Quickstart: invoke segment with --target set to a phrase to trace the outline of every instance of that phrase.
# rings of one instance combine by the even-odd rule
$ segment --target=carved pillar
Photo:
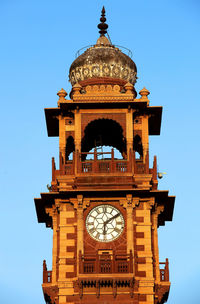
[[[127,149],[127,157],[129,160],[129,151],[133,149],[133,115],[131,110],[129,110],[126,114],[126,133]]]
[[[84,246],[83,248],[83,242],[84,238],[83,231],[84,224],[83,215],[83,197],[82,195],[78,195],[77,198],[78,202],[77,209],[77,252],[78,254],[80,250],[81,251],[83,255]]]
[[[159,206],[155,208],[155,212],[153,212],[152,217],[152,229],[153,245],[154,261],[155,273],[156,277],[156,281],[159,282],[160,280],[160,275],[159,258],[158,240],[158,233],[157,229],[158,221],[158,215],[164,210],[164,206]]]
[[[131,251],[131,254],[133,260],[134,258],[134,229],[133,214],[133,210],[139,203],[139,198],[133,198],[131,194],[126,196],[126,199],[123,200],[119,203],[126,209],[127,225],[127,253],[129,256]],[[133,270],[133,273],[135,273],[135,269],[134,268]],[[133,269],[134,267],[134,264],[136,263],[133,263]]]
[[[52,259],[52,282],[53,284],[56,283],[58,274],[57,260],[59,247],[58,241],[59,227],[59,220],[58,207],[54,206],[52,207],[54,208],[46,208],[46,212],[52,217],[53,235],[53,240]]]
[[[59,147],[60,151],[63,161],[64,164],[65,162],[65,153],[66,145],[65,128],[65,120],[63,116],[61,114],[59,117]]]
[[[131,253],[130,252],[130,251],[134,252],[134,241],[133,232],[133,212],[132,199],[132,195],[127,195],[127,205],[126,209],[127,215],[127,254]]]
[[[75,154],[75,173],[76,175],[79,171],[80,160],[81,154],[80,155],[81,151],[81,115],[78,108],[77,108],[75,112],[75,134],[74,138],[75,148],[76,153]]]
[[[147,274],[149,275],[145,276],[149,278],[149,279],[153,278],[153,259],[152,252],[153,254],[152,241],[152,232],[151,234],[152,224],[151,218],[152,210],[153,205],[154,207],[155,202],[155,198],[154,197],[147,199],[143,199],[144,209],[144,225],[146,226],[145,239],[145,250],[147,255],[146,258],[146,269],[148,269]]]
[[[74,206],[77,210],[77,256],[79,256],[81,251],[81,254],[84,254],[84,223],[83,212],[86,207],[89,203],[89,201],[85,200],[83,200],[83,195],[77,195],[77,200]],[[78,258],[77,263],[78,263],[77,267],[77,271],[79,274],[79,260]]]
[[[149,138],[148,121],[148,116],[146,115],[144,115],[142,121],[142,138],[143,154],[143,162],[147,161],[146,160],[146,157],[149,150]]]
[[[78,108],[77,110],[76,108],[75,115],[75,150],[81,152],[81,115]]]

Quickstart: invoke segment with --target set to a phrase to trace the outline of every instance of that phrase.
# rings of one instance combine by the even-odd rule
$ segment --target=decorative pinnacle
[[[60,91],[59,90],[57,94],[59,97],[59,102],[65,102],[66,101],[65,97],[67,96],[67,92],[62,88]]]
[[[105,14],[105,10],[104,5],[101,12],[101,16],[102,16],[100,19],[101,23],[98,24],[98,28],[100,29],[99,34],[100,32],[100,36],[105,36],[105,35],[107,32],[108,25],[104,22],[106,21]]]
[[[141,95],[141,99],[148,99],[148,97],[147,97],[150,93],[145,87],[138,93]]]

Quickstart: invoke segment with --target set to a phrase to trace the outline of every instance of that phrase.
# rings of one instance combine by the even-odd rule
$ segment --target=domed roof
[[[70,68],[69,75],[69,79],[72,85],[81,82],[85,80],[91,80],[99,78],[115,79],[122,80],[125,82],[129,82],[134,85],[136,81],[137,77],[137,69],[135,64],[130,57],[125,54],[118,48],[111,44],[105,35],[107,32],[107,27],[105,15],[105,10],[103,7],[102,13],[101,22],[98,26],[100,35],[101,35],[97,41],[96,45],[89,48],[75,60],[72,64]]]

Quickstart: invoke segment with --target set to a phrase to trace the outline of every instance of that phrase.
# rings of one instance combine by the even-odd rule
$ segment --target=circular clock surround
[[[86,218],[86,227],[87,231],[91,237],[97,241],[102,242],[110,242],[116,239],[120,236],[124,229],[124,218],[121,212],[115,207],[111,205],[99,205],[95,207],[89,212],[89,213]]]

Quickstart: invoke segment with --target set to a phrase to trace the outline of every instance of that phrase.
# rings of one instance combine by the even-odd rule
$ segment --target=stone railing
[[[52,281],[52,271],[48,271],[47,268],[46,262],[44,259],[43,264],[43,283],[51,283]]]
[[[164,265],[165,266],[161,269],[160,267],[160,281],[163,282],[169,282],[169,263],[167,258],[166,261],[166,262],[159,263],[160,265]]]
[[[85,255],[79,254],[79,272],[82,274],[95,274],[102,273],[100,274],[119,273],[133,273],[133,256],[131,251],[129,255],[123,255],[105,254],[89,255]]]
[[[60,169],[56,170],[54,158],[52,158],[52,181],[56,181],[56,176],[63,175],[92,175],[105,174],[112,175],[114,174],[119,175],[127,173],[140,174],[154,174],[156,180],[157,174],[157,168],[149,169],[148,156],[146,157],[145,162],[141,159],[135,159],[135,151],[130,151],[128,159],[114,159],[114,152],[113,148],[111,152],[104,152],[101,159],[99,159],[101,156],[101,152],[96,151],[87,153],[85,152],[79,152],[73,153],[73,160],[64,161],[63,153],[60,151],[60,159],[59,161],[60,165]],[[103,158],[106,154],[110,154],[110,158]],[[87,160],[85,156],[89,156],[91,159]]]

